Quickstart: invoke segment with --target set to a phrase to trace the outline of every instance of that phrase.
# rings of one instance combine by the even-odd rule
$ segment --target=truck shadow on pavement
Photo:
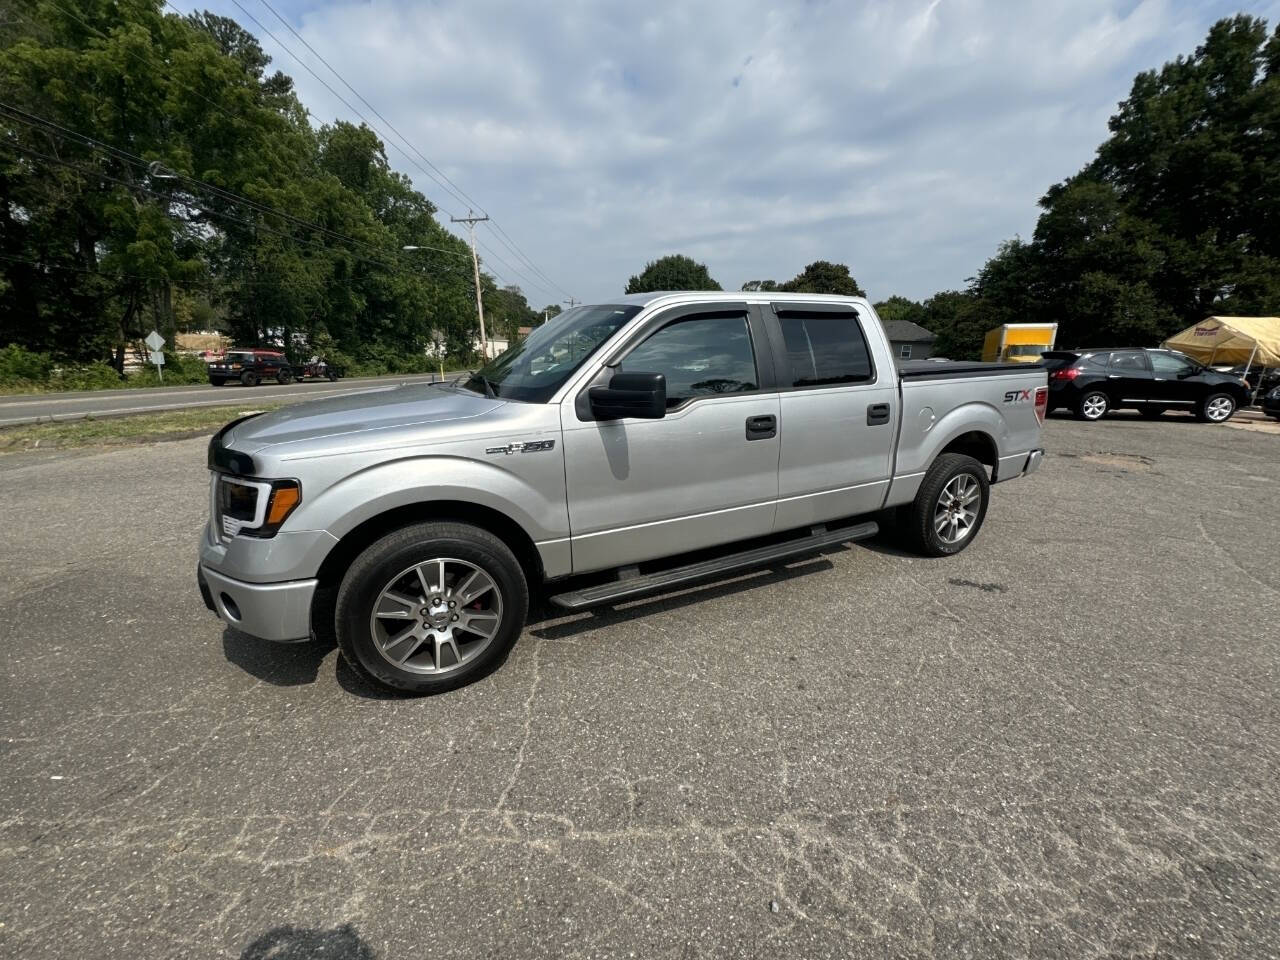
[[[350,924],[343,925],[327,930],[278,926],[258,937],[244,949],[239,960],[375,960],[375,952],[361,938]]]
[[[620,606],[604,606],[581,612],[567,612],[540,598],[532,600],[525,631],[538,639],[562,639],[609,627],[618,623],[681,608],[834,569],[826,555],[843,552],[848,547],[834,546],[812,555],[745,572],[727,581],[714,581],[632,601]],[[226,626],[222,635],[225,660],[266,683],[282,687],[315,684],[325,661],[337,648],[331,643],[313,641],[293,644],[276,644],[256,639]],[[338,655],[335,668],[338,685],[346,692],[365,699],[388,700],[412,698],[417,695],[387,690],[371,684],[358,674]],[[484,675],[501,668],[504,659],[494,664]],[[272,958],[294,956],[290,954],[266,953]]]
[[[251,637],[230,627],[223,629],[223,649],[226,660],[253,676],[270,684],[284,687],[310,684],[316,682],[322,662],[335,648],[334,644],[311,641],[293,644],[277,644]]]

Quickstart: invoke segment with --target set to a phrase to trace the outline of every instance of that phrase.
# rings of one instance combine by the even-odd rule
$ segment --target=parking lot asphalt
[[[0,607],[5,665],[0,701],[0,956],[97,958],[738,957],[1273,957],[1280,953],[1280,496],[1280,436],[1179,421],[1115,417],[1096,424],[1050,419],[1041,473],[994,489],[986,527],[969,551],[948,561],[905,556],[887,538],[720,583],[600,612],[533,622],[502,669],[469,688],[431,699],[387,698],[362,685],[328,648],[265,646],[226,629],[204,609],[193,582],[194,547],[207,503],[202,440],[70,455],[0,458]]]

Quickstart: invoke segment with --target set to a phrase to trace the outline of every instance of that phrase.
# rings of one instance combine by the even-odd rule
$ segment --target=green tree
[[[122,368],[125,349],[155,325],[172,341],[176,327],[214,319],[242,343],[325,344],[358,360],[413,365],[436,330],[459,349],[469,349],[476,325],[469,249],[435,220],[435,208],[387,163],[384,147],[372,130],[342,122],[314,129],[285,74],[268,72],[270,61],[252,35],[228,18],[210,14],[165,15],[163,0],[38,0],[0,25],[0,86],[18,111],[0,111],[0,344],[12,342],[66,361],[112,360]],[[413,256],[401,252],[408,243],[424,249]]]
[[[682,255],[669,255],[648,263],[641,273],[630,278],[626,288],[626,294],[661,291],[704,290],[719,291],[723,288],[711,277],[706,266]]]
[[[874,308],[883,322],[896,321],[905,321],[915,323],[922,326],[926,326],[926,313],[923,304],[895,294],[886,300],[875,303]]]
[[[1103,342],[1151,344],[1210,314],[1276,314],[1280,309],[1280,151],[1280,30],[1269,36],[1263,20],[1242,15],[1218,21],[1193,54],[1140,74],[1109,124],[1110,134],[1091,163],[1073,177],[1048,189],[1031,243],[1007,243],[970,284],[981,322],[1058,321],[1060,344],[1071,346]]]
[[[788,292],[835,294],[849,296],[866,296],[864,292],[851,275],[849,268],[845,265],[819,260],[807,265],[802,272],[791,280],[778,286],[778,290]]]

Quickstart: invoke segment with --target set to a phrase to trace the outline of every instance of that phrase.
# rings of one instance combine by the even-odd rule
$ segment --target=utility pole
[[[569,304],[570,309],[571,309],[581,302],[572,297],[562,301],[563,302]]]
[[[475,240],[475,223],[489,220],[488,216],[475,217],[470,209],[467,217],[462,218],[451,217],[451,222],[458,223],[466,223],[468,227],[473,264],[476,298],[480,332],[482,357],[487,362],[487,339],[485,328],[480,280]]]

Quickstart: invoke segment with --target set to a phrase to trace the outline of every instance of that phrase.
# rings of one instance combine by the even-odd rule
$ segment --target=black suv
[[[1138,409],[1144,416],[1157,417],[1170,408],[1193,412],[1202,421],[1220,423],[1229,419],[1238,407],[1249,403],[1249,387],[1240,377],[1213,371],[1183,354],[1171,350],[1126,348],[1044,352],[1042,359],[1049,372],[1049,410],[1067,407],[1083,420],[1098,420],[1110,410],[1122,408]]]

